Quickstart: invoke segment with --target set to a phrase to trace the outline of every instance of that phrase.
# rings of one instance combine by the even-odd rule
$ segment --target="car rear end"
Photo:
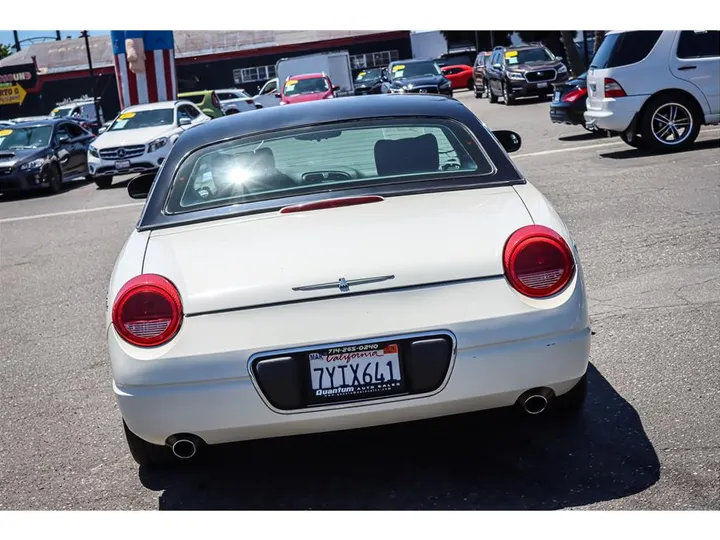
[[[584,114],[586,107],[587,92],[586,75],[584,74],[576,79],[554,85],[553,100],[550,106],[550,118],[553,123],[575,125],[584,125]]]
[[[628,130],[646,101],[654,90],[654,82],[662,78],[662,70],[668,71],[668,57],[663,52],[649,61],[645,61],[656,47],[665,47],[668,40],[662,36],[663,31],[617,31],[608,33],[594,56],[588,71],[587,82],[588,94],[584,116],[586,127],[591,130],[604,130],[615,133],[622,133]]]
[[[107,325],[115,391],[121,413],[133,433],[159,446],[181,433],[210,444],[379,425],[513,405],[524,395],[564,395],[586,374],[589,350],[589,328],[583,280],[576,248],[562,222],[532,185],[523,184],[397,196],[338,197],[291,204],[276,211],[133,233],[134,267],[144,275],[132,278],[126,263],[115,267]],[[313,161],[337,151],[344,161],[374,140],[353,135],[359,147],[342,145],[341,137],[280,145],[264,138],[264,148],[276,148],[275,163],[282,163],[281,148],[313,148]],[[415,168],[425,159],[414,136],[388,148],[397,160]],[[488,164],[487,179],[511,163]],[[457,177],[453,168],[442,168],[450,179]],[[170,194],[168,211],[172,214],[175,194]],[[385,124],[386,135],[399,127]]]

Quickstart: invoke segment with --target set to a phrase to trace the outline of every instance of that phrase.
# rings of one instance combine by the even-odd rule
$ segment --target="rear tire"
[[[141,466],[153,467],[164,466],[172,463],[174,457],[170,448],[150,443],[134,434],[128,427],[123,419],[123,426],[126,439],[130,452],[134,460]]]
[[[699,133],[702,120],[702,115],[698,113],[696,104],[684,95],[672,93],[653,97],[649,100],[640,119],[639,132],[646,148],[651,151],[664,153],[685,150],[693,144]],[[672,132],[679,133],[678,143],[668,140]],[[668,123],[667,119],[673,121]]]
[[[109,188],[112,184],[113,178],[112,176],[104,176],[102,177],[96,177],[95,176],[94,181],[96,185],[99,189],[105,189]]]
[[[466,88],[471,91],[473,91],[475,86],[474,83],[474,81],[471,77],[468,81]]]

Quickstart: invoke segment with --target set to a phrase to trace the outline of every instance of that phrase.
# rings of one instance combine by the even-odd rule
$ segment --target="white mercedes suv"
[[[209,121],[211,118],[203,113],[190,101],[178,100],[132,106],[123,110],[107,129],[88,148],[88,164],[89,172],[98,187],[103,188],[111,187],[113,176],[149,172],[159,169],[168,153],[170,148],[185,130]]]
[[[619,135],[628,145],[653,151],[682,150],[692,145],[698,135],[701,125],[720,124],[720,31],[615,31],[608,33],[593,59],[587,75],[588,97],[584,114],[587,128],[604,130]]]

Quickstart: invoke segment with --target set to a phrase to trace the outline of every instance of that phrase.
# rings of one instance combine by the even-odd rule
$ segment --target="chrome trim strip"
[[[298,291],[311,291],[337,288],[343,292],[347,292],[350,290],[350,286],[359,285],[382,282],[394,279],[395,275],[382,276],[356,279],[352,280],[346,280],[344,277],[335,282],[331,282],[295,287],[291,290]]]

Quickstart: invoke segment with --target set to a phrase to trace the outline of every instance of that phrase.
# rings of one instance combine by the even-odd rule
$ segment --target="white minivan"
[[[584,114],[587,128],[604,130],[619,135],[628,145],[653,151],[684,150],[696,140],[701,126],[720,123],[720,31],[614,31],[608,33],[592,60],[587,77],[588,97]]]

